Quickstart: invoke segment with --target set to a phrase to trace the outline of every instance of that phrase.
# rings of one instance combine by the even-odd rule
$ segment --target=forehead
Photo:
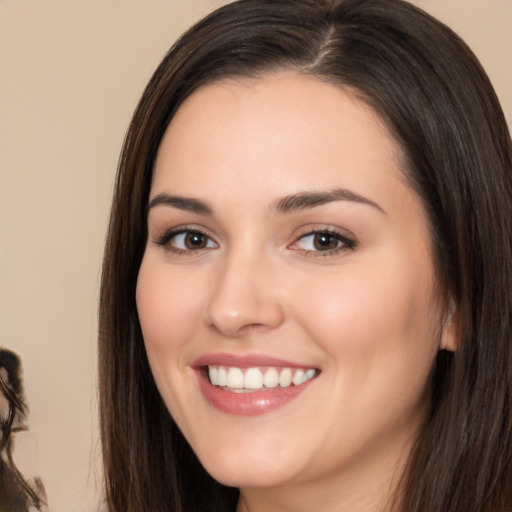
[[[403,178],[399,146],[391,136],[380,116],[353,92],[313,77],[291,72],[283,72],[254,79],[230,79],[203,86],[186,99],[172,120],[161,142],[156,161],[153,188],[161,188],[172,182],[173,187],[182,188],[205,177],[219,182],[226,178],[225,185],[229,187],[233,179],[246,180],[245,185],[250,188],[263,179],[269,180],[276,185],[290,178],[296,180],[298,188],[321,186],[322,179],[344,181],[335,185],[350,187],[355,185],[351,182],[357,173],[359,184],[365,180],[370,188],[378,187],[382,177]]]
[[[209,128],[229,127],[234,122],[238,128],[249,122],[255,123],[259,118],[265,122],[269,132],[278,129],[291,120],[297,125],[301,124],[305,134],[314,137],[319,125],[338,125],[342,117],[347,123],[364,121],[364,129],[391,143],[392,138],[383,121],[374,109],[361,99],[362,95],[352,88],[338,86],[313,76],[291,71],[283,71],[254,78],[248,77],[230,78],[215,82],[201,87],[188,96],[179,108],[170,123],[166,135],[176,136],[176,124],[181,131],[189,127],[197,131],[199,123],[205,135]],[[394,149],[400,149],[393,140]],[[297,123],[301,117],[305,123]],[[310,130],[306,130],[306,125],[310,126]]]

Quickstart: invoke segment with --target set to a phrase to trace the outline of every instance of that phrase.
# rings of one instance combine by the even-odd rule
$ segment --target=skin
[[[149,201],[162,194],[199,199],[213,210],[208,215],[160,203],[149,209],[148,223],[149,236],[138,279],[137,304],[149,361],[158,387],[169,410],[206,469],[220,482],[242,489],[238,511],[381,511],[391,497],[427,407],[429,373],[439,348],[455,349],[451,324],[444,322],[432,257],[428,221],[419,197],[407,184],[401,165],[400,150],[377,114],[351,92],[290,71],[251,80],[227,80],[200,88],[185,101],[168,127],[159,149]],[[216,410],[201,394],[192,362],[202,355],[220,352],[232,354],[264,354],[317,369],[320,373],[296,399],[272,412],[254,416],[238,416]],[[284,197],[300,193],[322,192],[342,188],[367,200],[340,199],[311,207],[282,212],[275,205]],[[205,233],[204,248],[190,250],[178,235],[161,241],[167,231],[184,227]],[[313,231],[333,232],[334,251],[315,247]],[[337,234],[353,242],[347,246]]]

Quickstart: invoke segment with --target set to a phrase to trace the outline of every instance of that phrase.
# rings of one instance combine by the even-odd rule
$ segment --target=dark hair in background
[[[10,350],[0,347],[0,512],[27,512],[31,510],[37,511],[46,510],[46,493],[41,479],[37,476],[32,481],[25,478],[16,465],[13,458],[14,446],[14,439],[17,434],[29,429],[25,424],[26,416],[28,411],[24,399],[21,362],[19,356]]]
[[[185,98],[202,85],[233,76],[255,77],[288,68],[350,89],[379,113],[403,150],[406,177],[422,199],[430,220],[435,263],[447,306],[456,305],[459,343],[456,353],[440,352],[432,376],[431,406],[400,487],[402,511],[503,512],[512,508],[511,484],[512,214],[512,152],[509,132],[493,88],[472,52],[452,31],[417,8],[400,0],[243,0],[220,8],[187,32],[168,53],[150,81],[134,115],[121,155],[103,269],[100,311],[100,416],[107,499],[111,512],[224,512],[235,509],[238,491],[218,484],[206,474],[171,418],[156,389],[146,357],[135,301],[136,279],[147,239],[146,212],[155,156],[166,127]]]

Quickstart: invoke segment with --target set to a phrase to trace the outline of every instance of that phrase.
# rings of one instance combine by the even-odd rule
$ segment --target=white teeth
[[[305,372],[302,370],[297,370],[293,375],[292,381],[294,385],[299,385],[306,381],[304,379],[305,375]]]
[[[210,366],[209,368],[208,366],[208,372],[210,380],[213,385],[219,385],[219,368],[214,366]]]
[[[244,377],[243,373],[241,369],[234,367],[230,367],[227,373],[227,387],[237,389],[244,388]]]
[[[292,381],[292,373],[291,369],[287,368],[284,368],[279,377],[279,383],[281,387],[289,387]]]
[[[248,389],[261,389],[263,386],[263,376],[261,372],[258,368],[249,368],[246,372],[244,376],[244,387]]]
[[[234,391],[241,392],[244,390],[260,390],[264,388],[274,388],[278,386],[285,388],[293,385],[297,386],[311,380],[316,374],[316,370],[311,368],[306,370],[302,369],[282,368],[268,367],[266,370],[255,367],[245,369],[241,369],[237,367],[227,367],[211,365],[208,368],[208,375],[212,385],[222,387],[227,387]]]
[[[279,383],[279,374],[275,368],[269,368],[265,373],[263,379],[264,385],[268,388],[272,388],[276,387]]]
[[[218,384],[220,386],[227,386],[227,370],[223,367],[219,367]]]

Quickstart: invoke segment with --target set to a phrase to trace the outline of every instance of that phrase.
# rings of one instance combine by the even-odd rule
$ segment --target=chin
[[[221,470],[208,471],[209,474],[218,482],[226,486],[240,488],[265,488],[278,486],[287,482],[288,478],[281,472],[270,472],[253,469],[248,468],[244,473],[230,470],[225,471]]]
[[[264,460],[260,457],[253,458],[244,456],[238,453],[234,453],[228,456],[221,456],[217,454],[206,460],[200,460],[208,473],[217,481],[226,486],[242,488],[271,487],[282,484],[293,478],[290,468],[286,466],[282,460],[278,461]]]

